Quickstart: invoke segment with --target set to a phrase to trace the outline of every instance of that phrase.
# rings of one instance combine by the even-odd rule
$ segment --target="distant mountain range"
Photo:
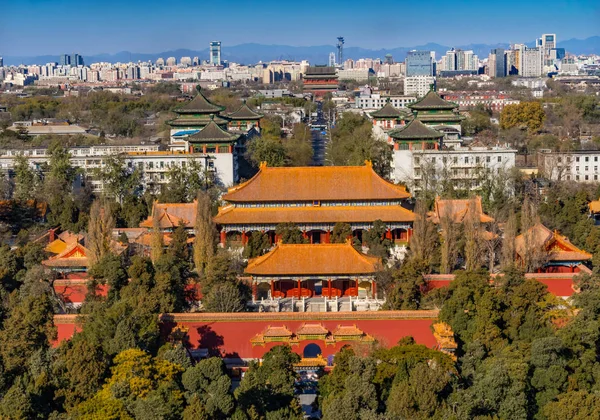
[[[275,60],[307,60],[312,64],[327,64],[329,53],[337,51],[335,45],[306,46],[302,47],[281,45],[269,45],[249,43],[232,46],[222,45],[222,58],[231,62],[250,64]],[[154,61],[160,57],[164,58],[173,57],[179,59],[186,56],[193,57],[197,56],[202,60],[207,60],[209,55],[208,48],[201,50],[180,49],[155,53],[136,53],[124,51],[113,54],[100,54],[88,56],[84,55],[84,59],[87,64],[97,62],[108,62],[112,63],[121,62]],[[344,48],[344,58],[358,59],[363,58],[379,58],[383,59],[386,54],[391,54],[396,62],[403,61],[408,51],[415,50],[426,50],[435,51],[437,59],[453,47],[434,43],[409,47],[400,47],[376,50],[349,46]],[[572,39],[563,41],[559,40],[558,46],[574,54],[600,54],[600,36],[595,36],[584,39]],[[4,65],[35,64],[42,64],[58,61],[58,55],[45,55],[32,57],[4,56]],[[486,57],[492,48],[508,48],[510,44],[501,43],[497,44],[474,44],[453,46],[458,49],[471,50],[481,58]],[[531,42],[526,45],[533,46],[535,42]]]

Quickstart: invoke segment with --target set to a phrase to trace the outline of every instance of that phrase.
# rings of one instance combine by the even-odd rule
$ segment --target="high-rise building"
[[[523,61],[523,54],[526,49],[527,48],[525,44],[515,44],[511,47],[514,52],[514,62],[516,67],[517,73],[517,74],[521,75],[522,73]]]
[[[522,52],[521,65],[520,69],[519,74],[524,77],[540,77],[543,72],[543,52],[541,48],[527,48]]]
[[[185,57],[181,57],[180,62],[180,64],[188,66],[190,66],[192,65],[192,61],[191,57],[187,57],[183,56]]]
[[[63,54],[59,56],[59,65],[64,66],[70,65],[71,63],[71,56],[67,54]]]
[[[332,51],[329,55],[329,59],[328,64],[329,67],[335,67],[336,63],[335,61],[336,57],[336,54],[333,52]]]
[[[220,66],[222,62],[221,61],[221,42],[219,41],[213,41],[211,42],[210,43],[210,64],[214,66]]]
[[[489,71],[488,73],[490,77],[506,77],[506,63],[505,50],[501,48],[495,48],[497,49],[492,49],[488,59],[488,67]]]
[[[393,57],[391,54],[386,54],[384,58],[384,63],[387,64],[391,65],[394,64]]]
[[[177,63],[177,61],[175,57],[168,57],[166,61],[166,65],[169,66],[175,66]]]
[[[411,51],[407,53],[406,62],[406,77],[417,76],[434,76],[434,60],[432,56],[432,52],[428,51]]]
[[[453,47],[449,52],[448,50],[443,58],[442,56],[441,69],[441,70],[450,71],[454,71],[458,69],[457,64],[457,52]]]
[[[70,57],[70,65],[75,67],[78,66],[84,66],[84,61],[82,56],[76,53],[72,53]]]
[[[0,56],[0,67],[3,67],[3,57]]]
[[[159,66],[164,66],[165,64],[165,60],[162,58],[158,58],[155,63],[156,66],[161,67]]]

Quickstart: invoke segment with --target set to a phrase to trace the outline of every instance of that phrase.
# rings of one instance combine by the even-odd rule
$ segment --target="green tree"
[[[91,265],[113,252],[112,239],[112,231],[115,226],[114,218],[106,202],[104,206],[98,199],[92,205],[90,212],[90,221],[88,225],[87,247],[90,251],[89,257]]]
[[[251,162],[256,166],[258,166],[264,162],[271,167],[278,167],[285,166],[287,158],[286,151],[281,139],[267,136],[263,134],[262,136],[254,138],[248,142],[247,149],[247,154]]]
[[[189,404],[184,413],[184,417],[193,418],[192,411],[198,410],[197,404],[201,407],[207,419],[214,419],[216,420],[229,418],[235,407],[235,403],[231,391],[231,380],[228,375],[223,360],[217,357],[202,360],[194,366],[189,368],[183,373],[182,382],[186,392],[185,396]]]
[[[284,141],[284,147],[286,151],[287,159],[290,166],[308,166],[312,161],[313,156],[312,135],[309,127],[303,123],[298,123],[293,126],[291,137]]]
[[[17,200],[23,201],[35,198],[41,182],[38,174],[30,167],[28,159],[22,155],[18,155],[14,160],[14,188],[13,197]]]
[[[380,219],[373,222],[371,229],[367,230],[363,237],[363,241],[369,249],[368,253],[386,260],[389,254],[389,249],[391,246],[391,241],[385,237],[387,229],[386,225]]]
[[[97,171],[96,175],[103,183],[105,194],[116,199],[119,203],[123,203],[126,196],[138,196],[141,192],[141,174],[137,168],[129,168],[126,164],[124,155],[111,155],[104,158],[104,165]]]
[[[291,223],[281,223],[277,225],[275,231],[276,235],[280,238],[281,242],[285,244],[301,244],[309,242],[304,237],[301,231],[296,224],[289,222]]]
[[[248,236],[248,241],[244,248],[243,254],[244,258],[254,258],[262,255],[271,247],[268,235],[262,232],[258,231],[253,231],[249,237]]]
[[[193,247],[193,258],[197,273],[201,275],[205,272],[208,261],[214,256],[216,249],[216,229],[212,218],[210,197],[205,193],[199,192],[197,199],[197,209],[195,225],[195,237]]]
[[[338,222],[334,226],[331,236],[331,243],[346,243],[353,235],[352,230],[350,224]]]

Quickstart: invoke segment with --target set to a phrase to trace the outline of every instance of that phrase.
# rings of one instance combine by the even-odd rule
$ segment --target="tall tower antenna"
[[[341,67],[343,64],[343,53],[344,37],[337,37],[337,42],[338,59],[338,63]]]

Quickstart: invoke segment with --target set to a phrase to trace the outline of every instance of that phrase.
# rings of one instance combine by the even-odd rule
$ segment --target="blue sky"
[[[502,2],[437,0],[422,1],[386,0],[370,1],[340,0],[263,1],[149,0],[0,0],[0,56],[24,56],[78,52],[84,55],[125,51],[148,53],[183,48],[198,50],[206,48],[210,40],[221,40],[224,46],[252,42],[264,44],[307,45],[333,45],[337,36],[345,36],[347,46],[370,48],[387,48],[416,45],[434,42],[446,45],[457,45],[473,43],[528,42],[545,33],[557,33],[557,41],[600,35],[600,0],[571,1],[507,0]]]

